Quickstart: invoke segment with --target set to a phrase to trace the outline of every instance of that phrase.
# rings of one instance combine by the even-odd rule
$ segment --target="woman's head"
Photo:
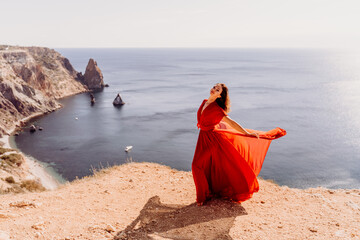
[[[230,110],[230,99],[228,93],[228,89],[225,84],[222,83],[218,83],[214,85],[214,87],[210,90],[210,94],[216,96],[216,101],[219,106],[224,109],[225,112],[229,112]]]

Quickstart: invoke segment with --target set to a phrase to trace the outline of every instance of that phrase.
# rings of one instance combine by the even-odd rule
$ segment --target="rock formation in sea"
[[[104,86],[103,75],[100,69],[97,65],[97,63],[94,59],[90,58],[84,75],[84,84],[90,89],[102,89]]]
[[[86,91],[88,90],[79,77],[80,74],[74,69],[68,59],[64,57],[59,53],[52,49],[41,47],[0,46],[0,136],[4,134],[9,134],[9,130],[14,129],[16,123],[20,120],[33,115],[49,112],[62,106],[55,100],[61,98]]]
[[[124,103],[121,97],[119,92],[118,94],[114,100],[113,103],[113,105],[117,106],[121,106],[125,104],[125,101]]]

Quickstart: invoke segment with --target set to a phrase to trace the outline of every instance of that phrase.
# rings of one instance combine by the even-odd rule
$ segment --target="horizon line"
[[[4,44],[0,44],[0,46],[24,47],[44,47],[52,49],[308,49],[331,50],[337,50],[350,49],[347,47],[327,47],[311,46],[313,47],[307,46],[280,46],[282,47],[276,46],[238,46],[228,47],[224,46],[202,47],[189,47],[181,46],[153,47],[149,46],[135,47],[136,46],[130,47],[113,46],[109,47],[90,47],[92,46],[86,47],[81,47],[73,46],[75,47],[57,46],[51,46],[29,45],[18,45]]]

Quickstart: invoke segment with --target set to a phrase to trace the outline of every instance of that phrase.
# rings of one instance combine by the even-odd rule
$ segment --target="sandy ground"
[[[68,183],[55,190],[49,190],[41,193],[11,194],[0,196],[0,239],[151,239],[360,239],[360,190],[330,190],[321,188],[303,190],[277,186],[269,181],[260,180],[260,191],[251,199],[241,204],[219,199],[215,199],[200,207],[195,205],[195,189],[191,173],[174,170],[168,167],[152,163],[131,163],[103,170],[94,176]]]

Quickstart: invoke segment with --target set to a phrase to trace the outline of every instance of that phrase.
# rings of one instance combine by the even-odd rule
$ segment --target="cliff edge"
[[[360,239],[360,190],[330,190],[322,188],[303,189],[294,189],[282,186],[260,179],[260,191],[249,200],[241,204],[215,198],[199,208],[195,202],[195,188],[191,172],[178,171],[165,166],[152,163],[130,163],[104,170],[89,177],[66,184],[56,190],[37,193],[13,195],[9,194],[0,196],[0,231],[10,239],[111,239],[115,240],[128,239],[241,239]]]

